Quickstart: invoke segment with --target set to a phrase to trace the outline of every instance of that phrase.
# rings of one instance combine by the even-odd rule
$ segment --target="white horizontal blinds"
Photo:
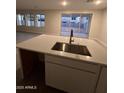
[[[64,35],[68,36],[70,33],[71,29],[73,29],[74,35],[74,36],[79,37],[88,37],[90,27],[91,19],[92,15],[90,14],[79,14],[73,13],[75,14],[62,14],[61,30],[61,34]]]

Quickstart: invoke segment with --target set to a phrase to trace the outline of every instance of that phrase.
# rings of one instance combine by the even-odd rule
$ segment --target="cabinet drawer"
[[[99,70],[99,65],[95,64],[91,64],[87,62],[81,61],[79,61],[75,60],[62,57],[50,55],[45,55],[45,62],[49,62],[55,64],[57,64],[65,66],[76,69],[87,71],[93,73],[97,73]]]
[[[47,63],[45,63],[45,71],[46,85],[62,90],[68,93],[93,93],[95,86],[96,82],[95,84],[97,76],[94,74],[87,72],[79,70],[73,69],[63,66],[55,64]]]

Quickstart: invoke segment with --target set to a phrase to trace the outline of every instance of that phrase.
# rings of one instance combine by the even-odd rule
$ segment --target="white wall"
[[[101,30],[101,26],[102,18],[102,11],[95,11],[93,14],[92,20],[91,21],[91,25],[89,38],[94,39],[92,38],[97,38],[100,30]]]
[[[101,40],[106,46],[107,44],[107,10],[105,10],[107,9],[103,10],[102,17],[102,24],[101,31],[98,38],[100,39],[98,40]]]
[[[101,43],[102,45],[107,46],[107,10],[105,9],[103,10],[102,10],[96,13],[94,13],[94,18],[92,20],[91,30],[90,34],[90,38],[94,39]]]
[[[59,35],[60,35],[61,27],[61,12],[59,11],[46,11],[45,14],[46,18],[45,19],[45,34]]]

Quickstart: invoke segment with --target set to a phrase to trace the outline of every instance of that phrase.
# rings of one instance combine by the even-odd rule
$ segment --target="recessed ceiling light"
[[[66,0],[65,2],[64,0],[62,3],[63,6],[66,6],[67,4]]]
[[[101,4],[103,2],[100,0],[98,0],[94,3],[97,5]]]

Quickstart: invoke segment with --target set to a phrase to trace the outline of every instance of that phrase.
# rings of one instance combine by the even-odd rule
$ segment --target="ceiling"
[[[103,9],[107,7],[107,0],[98,0],[102,2],[98,5],[97,5],[93,2],[92,1],[94,0],[88,0],[89,1],[91,2],[86,2],[87,0],[20,0],[16,0],[16,8],[19,9],[32,9],[36,10],[34,9],[39,10],[37,9],[46,10],[53,10],[53,9],[57,10],[61,9],[59,10],[70,10],[74,9],[74,10],[89,9]],[[63,6],[62,3],[63,1],[67,1],[67,6]]]

